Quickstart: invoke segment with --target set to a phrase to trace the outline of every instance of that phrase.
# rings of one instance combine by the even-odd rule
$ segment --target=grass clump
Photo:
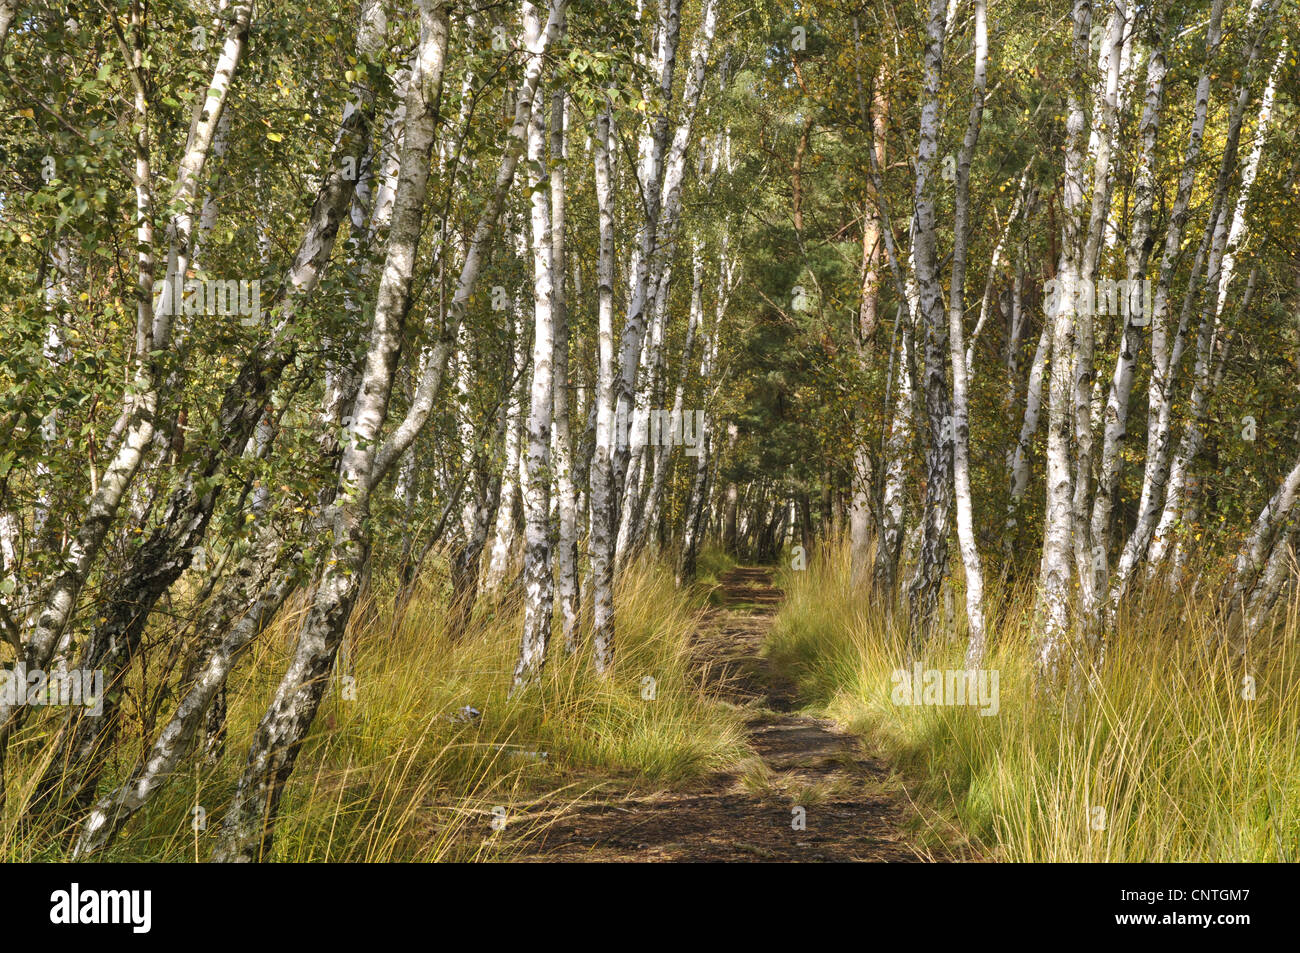
[[[426,584],[395,615],[391,595],[376,585],[355,612],[342,657],[284,796],[271,861],[418,861],[495,859],[520,849],[516,833],[542,824],[569,804],[594,792],[671,787],[739,761],[747,753],[738,716],[699,693],[689,656],[700,617],[701,591],[677,591],[669,571],[647,560],[630,568],[619,583],[615,669],[607,679],[591,671],[588,631],[578,652],[568,657],[557,629],[547,667],[536,686],[508,695],[523,622],[515,595],[483,601],[464,637],[453,642],[446,630],[445,594]],[[102,859],[115,861],[206,860],[222,815],[238,780],[248,743],[287,662],[306,603],[300,599],[285,610],[239,665],[229,683],[229,739],[223,759],[210,769],[196,758],[133,820]],[[10,795],[0,829],[0,859],[62,859],[67,832],[33,832],[21,822],[22,791],[34,784],[39,748],[56,724],[48,714],[30,724],[11,752]],[[123,740],[108,771],[122,779],[150,740],[141,735]],[[512,837],[499,834],[490,822],[503,816]],[[477,717],[460,714],[468,706],[482,713]]]
[[[1076,705],[1064,705],[1037,691],[1032,666],[1036,638],[1031,589],[996,591],[988,601],[992,644],[984,669],[998,672],[998,714],[983,716],[977,707],[896,704],[894,672],[920,660],[927,669],[962,669],[965,640],[957,623],[944,626],[918,650],[907,647],[902,619],[889,617],[865,590],[852,587],[846,548],[836,548],[802,572],[785,571],[780,581],[787,595],[766,648],[775,664],[792,672],[808,704],[850,726],[902,772],[911,796],[934,817],[935,833],[947,822],[960,830],[983,855],[1010,861],[1294,861],[1300,858],[1300,690],[1297,678],[1297,604],[1293,600],[1268,640],[1260,640],[1244,660],[1220,648],[1217,616],[1205,602],[1177,602],[1169,593],[1146,593],[1122,613],[1098,677]]]

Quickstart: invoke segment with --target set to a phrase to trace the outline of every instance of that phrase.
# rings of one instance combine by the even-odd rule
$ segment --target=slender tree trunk
[[[115,452],[90,499],[69,550],[70,556],[25,624],[23,662],[29,670],[44,669],[64,637],[81,592],[99,556],[110,529],[153,440],[163,378],[163,358],[172,350],[166,319],[155,313],[153,295],[155,266],[151,223],[155,204],[150,158],[148,102],[142,75],[144,51],[140,44],[130,53],[137,127],[135,173],[138,254],[137,252],[135,363],[132,383],[123,401],[124,430]],[[217,62],[179,167],[174,192],[166,207],[171,216],[167,231],[169,260],[177,262],[180,275],[187,264],[201,176],[226,104],[228,91],[243,54],[251,19],[251,3],[236,3],[227,11],[227,28]],[[4,762],[9,737],[19,724],[27,708],[0,699],[0,805],[4,798]],[[134,35],[143,39],[143,25],[137,21]]]
[[[879,269],[882,244],[881,197],[873,185],[869,186],[863,217],[863,256],[861,294],[855,338],[859,366],[865,384],[873,364],[879,305]],[[864,426],[860,423],[854,451],[851,478],[850,532],[852,585],[859,587],[869,584],[871,578],[870,545],[874,526],[873,501],[876,480],[875,463]],[[888,125],[889,101],[885,88],[886,74],[883,66],[877,74],[869,117],[872,136],[873,168],[883,168],[886,163],[885,147]],[[866,95],[860,90],[860,108],[865,109]],[[858,409],[865,417],[865,405]]]
[[[1135,283],[1146,281],[1155,193],[1156,148],[1167,67],[1165,56],[1166,30],[1164,8],[1158,8],[1153,14],[1154,44],[1148,57],[1146,88],[1138,131],[1140,149],[1135,175],[1132,223],[1126,256],[1126,278],[1131,293]],[[1128,437],[1128,415],[1142,330],[1152,315],[1135,316],[1131,305],[1123,310],[1121,340],[1106,406],[1102,453],[1092,516],[1091,535],[1095,545],[1102,545],[1105,552],[1122,472],[1122,452]],[[1108,574],[1102,572],[1101,586],[1108,586]]]
[[[894,406],[885,451],[885,471],[882,498],[880,532],[877,545],[873,578],[875,590],[885,597],[885,607],[892,610],[895,600],[899,563],[904,543],[907,490],[907,460],[913,437],[913,411],[914,403],[912,365],[913,334],[910,317],[913,312],[910,308],[900,306],[897,315],[899,350],[895,380]]]
[[[574,474],[575,455],[571,423],[568,308],[564,280],[566,269],[565,223],[566,207],[566,185],[565,178],[567,115],[565,90],[554,91],[552,98],[550,191],[552,239],[552,306],[555,324],[554,355],[555,471],[558,500],[558,535],[556,557],[558,591],[565,650],[572,655],[577,649],[580,596],[577,568],[577,525],[578,513]]]
[[[1181,346],[1181,332],[1170,349],[1168,322],[1169,294],[1183,240],[1208,109],[1211,69],[1222,38],[1223,0],[1214,0],[1207,28],[1205,61],[1197,83],[1193,116],[1190,126],[1175,199],[1171,207],[1150,319],[1152,369],[1148,392],[1147,443],[1143,481],[1138,506],[1138,518],[1127,539],[1111,581],[1108,612],[1112,612],[1126,593],[1135,568],[1146,552],[1161,508],[1160,501],[1167,475],[1168,460],[1171,444],[1171,417],[1173,400],[1173,376]],[[1199,250],[1188,285],[1189,297],[1195,287],[1204,252]]]
[[[674,422],[680,422],[681,427],[686,428],[684,404],[685,393],[698,331],[703,321],[703,302],[702,297],[703,263],[698,245],[692,255],[692,291],[687,331],[683,347],[680,373],[670,414],[670,427],[677,426]],[[666,485],[671,441],[662,432],[659,444],[655,449],[653,477],[644,508],[645,513],[638,530],[630,542],[633,553],[643,544],[650,527],[650,522],[658,508]],[[702,450],[698,444],[693,450],[687,449],[687,453],[701,454]]]
[[[1070,623],[1073,541],[1073,481],[1070,463],[1070,434],[1075,408],[1071,399],[1076,357],[1075,345],[1078,317],[1083,194],[1084,190],[1084,69],[1088,54],[1091,10],[1088,0],[1075,0],[1073,18],[1073,63],[1065,150],[1064,193],[1062,204],[1062,245],[1054,292],[1045,308],[1052,327],[1050,360],[1044,537],[1035,615],[1041,633],[1037,658],[1039,680],[1054,689],[1064,674],[1073,675],[1078,659],[1071,639]]]
[[[1203,427],[1214,388],[1213,367],[1217,346],[1223,335],[1222,320],[1228,291],[1235,274],[1235,251],[1246,233],[1246,211],[1261,157],[1272,113],[1277,73],[1286,54],[1285,48],[1275,62],[1261,100],[1252,151],[1243,165],[1230,226],[1226,216],[1227,189],[1236,164],[1236,149],[1245,108],[1248,101],[1250,68],[1258,54],[1263,35],[1262,29],[1251,47],[1229,123],[1229,130],[1215,195],[1215,206],[1219,213],[1214,226],[1206,278],[1207,287],[1200,318],[1190,409],[1178,450],[1174,455],[1166,487],[1165,504],[1149,545],[1148,563],[1152,571],[1164,561],[1183,513],[1185,493],[1194,462],[1203,444]]]
[[[945,0],[930,0],[927,26],[919,141],[915,165],[914,213],[915,219],[913,247],[920,308],[925,334],[923,381],[928,431],[925,465],[926,483],[921,517],[922,545],[909,589],[914,638],[919,640],[933,619],[947,564],[948,524],[952,492],[952,409],[945,366],[948,357],[949,327],[944,313],[943,292],[939,271],[933,173],[936,163],[940,121],[939,108],[946,10]]]
[[[1027,378],[1025,408],[1018,438],[1008,457],[1009,492],[1003,544],[1004,555],[1009,559],[1014,555],[1019,527],[1019,516],[1029,477],[1029,457],[1031,445],[1038,430],[1042,404],[1043,378],[1047,363],[1047,356],[1052,344],[1054,325],[1050,315],[1043,326]]]
[[[706,528],[710,490],[710,466],[713,442],[713,425],[706,413],[700,441],[700,451],[695,460],[695,472],[685,512],[682,553],[677,574],[677,585],[682,586],[694,579],[699,548]],[[731,286],[731,269],[727,253],[728,247],[727,233],[723,233],[719,255],[719,275],[715,322],[711,331],[706,329],[701,349],[700,368],[700,380],[707,383],[711,378],[716,360],[717,339]]]
[[[652,270],[660,220],[665,152],[671,127],[669,111],[666,107],[642,137],[638,175],[644,201],[644,214],[631,266],[629,300],[621,339],[614,419],[621,430],[632,415],[639,361],[647,329],[647,306],[654,289]],[[680,0],[661,0],[653,71],[659,85],[658,93],[665,105],[671,103],[680,25]],[[614,517],[617,521],[632,449],[625,440],[616,441],[613,464]]]
[[[948,315],[953,389],[952,424],[954,491],[958,537],[964,566],[969,639],[966,662],[968,668],[975,669],[982,664],[986,640],[983,610],[983,573],[975,537],[970,475],[968,377],[963,323],[965,310],[963,293],[969,232],[969,179],[971,162],[980,131],[986,86],[987,42],[986,10],[984,0],[974,0],[975,30],[975,53],[972,101],[967,128],[957,164],[952,269]]]
[[[527,377],[520,371],[520,379],[508,401],[506,441],[500,497],[489,560],[483,584],[484,591],[490,593],[498,591],[505,580],[513,553],[517,512],[516,501],[519,474],[521,468],[524,389]],[[516,308],[513,318],[513,368],[524,368],[526,337],[522,316]]]
[[[1095,373],[1096,330],[1094,306],[1076,308],[1073,389],[1075,439],[1076,448],[1073,493],[1073,538],[1081,619],[1096,633],[1094,621],[1105,574],[1105,548],[1096,546],[1091,533],[1095,467],[1094,389],[1099,385]],[[1085,168],[1091,169],[1091,207],[1078,251],[1078,282],[1087,302],[1096,302],[1096,277],[1110,205],[1112,181],[1111,162],[1118,133],[1118,96],[1122,48],[1127,18],[1125,0],[1113,0],[1099,60],[1099,80],[1094,86],[1094,117]]]
[[[544,665],[553,621],[554,581],[550,532],[551,464],[551,435],[555,382],[553,372],[555,337],[553,290],[555,263],[549,195],[542,181],[534,182],[530,191],[534,322],[530,411],[528,425],[526,484],[524,490],[525,535],[524,587],[525,591],[523,631],[520,654],[514,673],[514,691],[535,680]],[[527,158],[532,169],[544,169],[546,162],[546,101],[539,93],[534,98],[528,132]],[[530,7],[525,9],[525,33],[531,37],[540,29],[540,23],[528,21]]]
[[[613,662],[614,636],[613,576],[615,529],[614,469],[617,385],[615,380],[613,315],[614,301],[614,215],[613,164],[617,143],[612,107],[608,105],[596,117],[593,144],[595,183],[599,220],[598,286],[599,308],[598,350],[599,364],[595,399],[597,408],[596,433],[590,476],[590,553],[593,596],[593,656],[596,669],[602,674],[608,672]]]

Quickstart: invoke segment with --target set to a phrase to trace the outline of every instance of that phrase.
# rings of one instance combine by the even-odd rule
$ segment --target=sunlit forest
[[[1283,862],[1300,860],[1300,172],[1298,8],[1288,0],[462,0],[0,0],[0,862],[571,861]]]

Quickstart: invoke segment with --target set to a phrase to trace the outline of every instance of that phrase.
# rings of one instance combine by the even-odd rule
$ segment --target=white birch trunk
[[[1206,58],[1196,89],[1193,117],[1190,126],[1175,199],[1171,207],[1149,324],[1151,336],[1152,368],[1148,392],[1147,442],[1143,481],[1138,506],[1138,519],[1127,539],[1111,581],[1108,612],[1112,612],[1126,592],[1134,570],[1146,551],[1160,511],[1160,499],[1167,476],[1167,462],[1171,446],[1172,374],[1177,364],[1169,342],[1168,315],[1170,289],[1183,239],[1208,110],[1211,66],[1222,39],[1223,0],[1214,0],[1206,33]],[[1189,294],[1198,269],[1194,264]],[[1174,352],[1179,352],[1180,334],[1175,341]]]
[[[949,334],[938,262],[934,179],[940,122],[940,92],[944,50],[945,6],[943,0],[930,0],[927,24],[920,120],[920,132],[915,167],[913,251],[919,298],[919,320],[925,331],[923,387],[928,428],[925,467],[926,482],[921,519],[921,544],[909,592],[914,639],[918,639],[933,619],[947,566],[948,524],[951,499],[952,441],[952,410],[945,367],[948,360]]]
[[[1241,82],[1230,120],[1227,140],[1213,205],[1219,213],[1215,222],[1206,277],[1207,291],[1202,307],[1189,415],[1169,472],[1164,505],[1148,551],[1148,566],[1151,573],[1164,562],[1183,512],[1186,491],[1193,464],[1203,444],[1203,426],[1213,389],[1212,367],[1216,345],[1222,334],[1223,307],[1235,272],[1235,251],[1246,231],[1246,212],[1272,115],[1277,73],[1286,54],[1285,46],[1274,64],[1261,101],[1252,151],[1244,163],[1230,227],[1225,216],[1226,194],[1235,158],[1240,129],[1249,93],[1248,79]],[[1262,35],[1256,37],[1243,74],[1249,78],[1251,65],[1259,50]]]
[[[508,398],[506,443],[500,494],[500,500],[489,558],[482,587],[486,593],[496,592],[504,583],[513,552],[517,512],[515,502],[521,465],[522,447],[524,384],[528,377],[521,371],[525,364],[525,350],[527,339],[521,313],[516,310],[513,316],[513,351],[512,372],[519,375],[519,381]]]
[[[975,29],[974,46],[974,76],[969,119],[958,162],[955,196],[954,243],[948,312],[950,355],[952,371],[952,425],[954,493],[958,536],[965,574],[969,642],[966,657],[967,669],[976,669],[982,664],[986,643],[983,609],[983,573],[975,536],[970,476],[968,375],[963,323],[965,307],[963,291],[967,257],[970,164],[980,131],[986,86],[987,40],[986,8],[984,0],[974,0]]]
[[[114,454],[90,499],[80,525],[74,534],[65,568],[51,583],[26,627],[24,662],[29,669],[43,669],[57,646],[75,609],[80,594],[155,433],[155,416],[159,408],[160,365],[153,355],[169,348],[165,327],[160,335],[153,305],[154,267],[152,218],[154,201],[149,154],[147,100],[140,73],[143,66],[142,49],[136,48],[132,68],[137,129],[135,176],[137,203],[137,319],[133,381],[122,403],[126,425]],[[167,208],[174,211],[168,231],[172,258],[187,257],[176,246],[188,242],[196,209],[198,183],[226,102],[227,94],[245,47],[251,15],[251,3],[238,3],[230,11],[227,31],[204,99],[199,122],[182,157],[173,194]],[[0,700],[0,795],[3,799],[3,761],[8,739],[25,708]]]
[[[642,349],[647,330],[647,307],[654,289],[652,270],[661,214],[664,158],[671,126],[668,106],[671,102],[680,24],[679,12],[680,0],[660,0],[660,7],[654,68],[664,109],[641,138],[641,168],[639,175],[645,211],[629,273],[629,298],[620,346],[617,404],[614,416],[620,427],[631,418],[636,394],[636,383]],[[632,448],[625,443],[615,446],[613,488],[616,509],[622,505],[621,498]]]
[[[614,625],[613,578],[615,517],[614,482],[614,457],[616,450],[616,391],[613,317],[614,303],[614,213],[613,160],[617,153],[617,142],[610,105],[596,116],[593,144],[595,187],[599,215],[598,290],[598,372],[596,394],[596,432],[590,474],[590,553],[593,596],[593,660],[597,673],[607,673],[613,662],[615,630]]]
[[[1073,485],[1069,451],[1071,423],[1076,409],[1071,399],[1075,360],[1076,302],[1079,283],[1084,182],[1084,107],[1078,89],[1082,83],[1090,26],[1090,6],[1087,0],[1076,0],[1074,5],[1073,88],[1069,95],[1062,209],[1062,250],[1056,280],[1058,293],[1048,303],[1048,320],[1052,328],[1048,398],[1048,429],[1044,535],[1035,618],[1041,634],[1037,655],[1039,680],[1054,687],[1061,676],[1064,663],[1073,674],[1075,660],[1071,651],[1070,622],[1071,565],[1073,528]]]
[[[1165,56],[1165,13],[1162,7],[1154,12],[1155,44],[1149,52],[1142,113],[1138,126],[1140,149],[1134,176],[1134,203],[1130,235],[1126,252],[1126,279],[1131,290],[1136,282],[1147,281],[1148,249],[1154,207],[1156,146],[1167,66]],[[1140,326],[1134,324],[1131,308],[1126,308],[1121,326],[1121,339],[1104,414],[1103,446],[1092,516],[1091,535],[1095,545],[1106,546],[1122,469],[1122,452],[1127,440],[1129,408],[1142,332]],[[1100,582],[1103,595],[1110,580],[1105,573]],[[1144,314],[1139,320],[1146,322],[1152,317]]]
[[[555,388],[554,393],[556,486],[559,512],[556,559],[558,592],[565,649],[569,655],[577,651],[580,592],[577,568],[577,530],[578,508],[574,474],[575,451],[571,426],[570,375],[570,333],[564,276],[566,272],[565,218],[566,214],[567,102],[565,90],[556,90],[552,97],[550,187],[553,273],[552,294],[555,329]]]
[[[874,174],[864,211],[861,293],[855,337],[859,367],[865,379],[874,361],[874,343],[879,317],[879,271],[883,234],[888,227],[888,216],[884,208],[885,197],[874,187],[879,176]],[[865,428],[860,425],[854,450],[851,477],[850,530],[851,582],[856,587],[868,585],[873,577],[870,548],[874,519],[875,463]],[[883,65],[878,73],[870,111],[859,74],[858,78],[859,109],[872,131],[872,141],[869,148],[873,173],[885,165],[889,101],[884,89],[886,77]],[[892,236],[888,236],[889,254],[893,265]],[[854,20],[855,46],[860,48]]]
[[[280,799],[302,743],[317,711],[359,588],[371,541],[369,503],[375,484],[376,447],[387,413],[419,243],[445,64],[448,33],[448,11],[442,0],[419,0],[420,45],[408,92],[406,125],[394,211],[358,395],[352,409],[350,434],[339,463],[336,500],[324,514],[328,550],[307,617],[302,621],[292,659],[254,735],[243,774],[231,799],[213,855],[213,861],[252,861],[265,858],[271,847]]]
[[[1043,379],[1052,342],[1054,326],[1050,316],[1045,322],[1029,369],[1026,386],[1025,407],[1018,438],[1009,455],[1009,485],[1008,504],[1004,540],[1004,551],[1009,555],[1013,552],[1020,508],[1028,485],[1030,447],[1038,430],[1042,404]]]
[[[2,55],[9,31],[17,11],[17,0],[0,0],[0,55]]]
[[[527,428],[527,479],[524,488],[525,549],[523,570],[525,593],[523,631],[519,658],[514,673],[514,691],[536,679],[545,662],[553,621],[554,585],[550,531],[551,474],[551,436],[555,381],[553,371],[555,335],[553,296],[555,264],[549,192],[544,179],[530,183],[532,271],[534,320],[530,411]],[[545,170],[547,100],[540,94],[533,96],[532,116],[528,129],[527,157],[531,169]],[[540,36],[542,25],[535,7],[524,3],[524,40],[530,50],[543,48]]]

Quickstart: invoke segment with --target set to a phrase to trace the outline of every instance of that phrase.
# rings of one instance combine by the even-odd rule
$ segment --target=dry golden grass
[[[497,836],[490,821],[503,812],[508,825],[536,825],[598,786],[672,786],[737,761],[745,754],[742,729],[735,713],[700,696],[688,649],[709,586],[682,593],[664,568],[645,560],[628,570],[619,586],[616,671],[606,680],[592,674],[587,647],[567,658],[557,635],[541,683],[510,698],[508,692],[522,624],[517,599],[483,600],[466,635],[453,643],[444,630],[445,604],[440,592],[422,589],[394,616],[391,595],[378,585],[355,613],[346,648],[286,792],[271,859],[285,861],[422,861],[492,859],[507,856],[515,840]],[[229,741],[222,762],[211,770],[192,763],[122,833],[105,860],[204,860],[208,855],[254,728],[284,669],[305,601],[298,599],[264,633],[230,679]],[[29,725],[11,757],[10,795],[0,831],[0,857],[15,860],[61,859],[64,849],[58,836],[24,829],[18,814],[40,767],[40,751],[54,723],[48,714]],[[138,757],[142,739],[127,737],[118,758]],[[466,705],[483,713],[476,722],[458,721],[455,714]],[[655,678],[654,701],[642,699],[642,678]],[[205,811],[206,829],[194,831],[193,808]],[[119,759],[109,769],[119,778],[131,765]]]
[[[767,649],[776,661],[796,673],[805,696],[821,710],[858,730],[907,777],[913,798],[969,835],[981,851],[999,859],[1019,861],[1294,861],[1300,858],[1300,694],[1297,602],[1281,610],[1276,629],[1254,646],[1244,664],[1229,652],[1217,649],[1218,623],[1205,601],[1179,601],[1166,592],[1146,592],[1121,616],[1100,675],[1077,707],[1062,706],[1036,692],[1030,661],[1036,639],[1030,589],[993,594],[990,609],[993,646],[984,667],[999,671],[1000,712],[986,717],[973,707],[895,705],[892,671],[911,667],[914,652],[904,648],[899,629],[865,593],[850,588],[846,548],[839,546],[801,572],[786,572],[780,581],[788,594]],[[964,643],[959,612],[948,632],[938,631],[919,655],[926,668],[961,669]],[[1243,698],[1245,674],[1254,677],[1255,699]]]

